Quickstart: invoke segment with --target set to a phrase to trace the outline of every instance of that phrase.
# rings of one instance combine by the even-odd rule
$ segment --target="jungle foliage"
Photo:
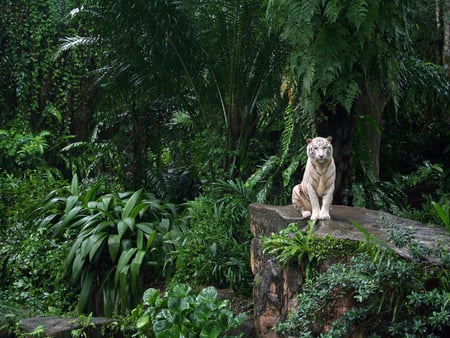
[[[340,242],[334,239],[334,257],[339,258],[338,262],[324,270],[321,265],[320,252],[323,252],[323,241],[318,241],[309,228],[302,232],[295,225],[264,240],[264,250],[273,254],[281,262],[294,259],[304,271],[305,281],[297,297],[300,306],[277,324],[276,331],[284,335],[303,337],[314,337],[319,335],[325,337],[344,337],[354,334],[395,337],[414,336],[444,337],[448,327],[450,314],[449,293],[449,272],[450,256],[447,242],[440,242],[437,247],[431,250],[421,245],[414,237],[414,229],[404,232],[393,225],[387,240],[399,248],[409,250],[413,257],[413,262],[403,259],[385,243],[380,243],[369,236],[353,250],[349,251],[347,246],[335,246]],[[335,319],[333,310],[338,304],[345,304],[350,307],[339,317]],[[426,257],[438,257],[441,261],[441,265],[430,265]]]
[[[26,314],[56,314],[82,311],[99,315],[128,315],[141,304],[143,292],[150,287],[183,285],[225,287],[246,295],[250,294],[248,203],[289,204],[291,187],[300,180],[305,161],[305,137],[333,135],[339,180],[334,202],[383,210],[439,226],[449,226],[450,83],[441,57],[445,38],[441,24],[448,0],[424,1],[358,0],[197,1],[159,0],[134,1],[72,0],[4,0],[0,6],[0,194],[0,309],[0,331],[16,318]],[[301,236],[295,239],[300,249],[310,238]],[[160,299],[160,311],[166,313],[166,300]],[[129,320],[135,331],[138,317]]]

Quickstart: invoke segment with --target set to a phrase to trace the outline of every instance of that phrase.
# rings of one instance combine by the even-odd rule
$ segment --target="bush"
[[[222,182],[214,190],[187,203],[185,218],[187,224],[184,242],[178,246],[173,256],[176,261],[176,272],[174,282],[190,282],[196,285],[212,285],[219,287],[231,288],[239,292],[248,293],[252,282],[252,277],[249,262],[249,248],[251,236],[248,221],[248,201],[244,192],[238,193],[235,188],[243,186],[239,183],[235,184],[231,182]],[[217,194],[220,190],[223,194]]]
[[[291,262],[296,264],[305,263],[305,276],[307,280],[311,278],[311,272],[318,268],[323,261],[328,259],[341,260],[347,258],[349,254],[355,252],[359,244],[355,241],[344,239],[337,239],[328,235],[324,237],[315,235],[314,230],[315,221],[309,221],[306,231],[299,231],[297,223],[292,223],[278,234],[272,234],[272,236],[263,238],[263,253],[272,256],[276,257],[281,266],[285,266]]]
[[[49,189],[59,187],[67,183],[61,178],[61,174],[54,168],[43,167],[39,168],[26,170],[21,173],[16,175],[11,173],[4,172],[0,173],[0,220],[5,226],[0,229],[0,234],[14,224],[31,221],[29,217],[33,210],[39,207],[42,200],[48,193]]]
[[[368,170],[363,171],[363,177],[359,179],[361,183],[354,182],[347,194],[351,197],[351,205],[359,207],[363,207],[386,211],[402,217],[414,219],[424,223],[428,223],[441,225],[445,225],[445,220],[440,217],[445,215],[436,209],[435,203],[437,203],[445,208],[445,204],[448,199],[449,172],[445,170],[441,164],[434,164],[426,161],[414,171],[406,175],[396,174],[391,181],[381,181],[376,179],[372,173]],[[350,199],[345,202],[349,203]]]
[[[357,254],[346,261],[333,264],[324,273],[316,269],[311,278],[306,279],[298,295],[298,307],[283,321],[276,325],[276,331],[281,334],[299,337],[311,337],[321,334],[321,337],[346,337],[355,334],[370,335],[374,337],[392,336],[397,337],[439,337],[449,330],[450,308],[449,296],[450,290],[449,276],[450,258],[448,243],[441,243],[433,250],[423,247],[415,239],[412,231],[403,232],[393,226],[387,238],[399,247],[408,249],[414,257],[412,261],[403,259],[392,249],[385,247],[380,248],[368,242],[361,245]],[[310,249],[297,245],[292,258],[302,257],[304,263],[310,255]],[[293,244],[287,239],[288,246],[275,252],[285,259]],[[341,316],[336,315],[335,305],[344,300],[347,307]],[[440,266],[432,266],[424,259],[429,255],[440,258]],[[274,239],[279,241],[281,234]],[[274,241],[269,243],[273,249]]]
[[[82,189],[79,185],[78,180],[75,175],[70,186],[50,193],[43,207],[36,211],[42,218],[41,226],[47,228],[56,238],[68,238],[72,243],[63,264],[61,279],[68,277],[68,284],[77,283],[80,289],[78,310],[103,314],[108,316],[118,312],[124,313],[138,303],[142,295],[144,282],[154,281],[163,276],[165,258],[172,249],[164,242],[164,236],[177,230],[174,224],[175,210],[173,206],[162,203],[151,195],[141,191],[117,193],[102,193],[102,181]]]
[[[61,186],[64,182],[56,169],[42,167],[33,169],[23,170],[20,175],[5,172],[0,175],[0,222],[2,226],[0,230],[0,278],[2,282],[0,286],[0,306],[9,311],[2,313],[6,316],[19,314],[29,311],[34,314],[58,314],[72,309],[75,298],[76,288],[57,283],[60,267],[64,263],[65,251],[69,244],[65,239],[61,241],[52,239],[48,229],[41,227],[30,215],[33,210],[38,207],[50,188]],[[11,313],[9,309],[16,309]]]
[[[19,225],[12,229],[16,234],[0,247],[0,261],[2,268],[0,272],[0,277],[5,287],[0,290],[2,300],[12,305],[26,304],[27,309],[40,313],[57,313],[63,310],[71,310],[76,290],[72,287],[54,282],[59,278],[59,270],[64,261],[66,248],[68,243],[60,243],[50,238],[45,228],[29,229]]]
[[[169,290],[165,296],[161,297],[159,290],[151,288],[146,290],[143,296],[143,303],[132,311],[132,318],[135,322],[136,328],[140,337],[159,337],[164,338],[193,337],[228,337],[226,331],[238,327],[246,318],[245,314],[234,315],[228,305],[228,301],[217,299],[217,290],[213,287],[208,287],[201,290],[197,295],[193,294],[192,288],[185,284],[176,284]]]

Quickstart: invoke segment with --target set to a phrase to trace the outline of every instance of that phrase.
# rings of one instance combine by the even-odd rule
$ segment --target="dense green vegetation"
[[[402,258],[391,248],[375,239],[368,235],[367,242],[357,243],[346,240],[329,238],[323,240],[312,232],[313,223],[304,233],[291,225],[280,233],[264,239],[264,250],[276,256],[280,262],[294,261],[304,269],[305,281],[297,297],[300,306],[277,323],[276,331],[285,335],[299,337],[312,337],[324,332],[320,337],[346,337],[360,334],[375,337],[446,337],[450,314],[449,294],[450,290],[449,276],[450,256],[447,242],[441,242],[433,249],[427,248],[414,238],[414,228],[404,232],[394,225],[389,232],[388,239],[398,248],[408,249],[413,257],[412,262]],[[430,265],[426,259],[429,255],[441,259],[441,265]],[[320,263],[331,256],[338,262],[324,268]],[[334,314],[338,305],[345,307],[352,307],[341,316]],[[330,251],[324,249],[324,242],[330,247]],[[354,250],[348,250],[352,245]]]
[[[209,285],[232,289],[241,294],[250,295],[252,279],[249,263],[250,233],[247,214],[248,203],[289,204],[291,188],[300,180],[305,162],[305,137],[333,135],[337,175],[335,203],[380,209],[437,226],[449,227],[450,175],[450,85],[444,28],[448,24],[449,1],[336,0],[218,1],[176,0],[114,1],[90,0],[3,0],[0,7],[0,253],[0,333],[13,330],[18,317],[40,314],[89,314],[128,317],[123,332],[147,331],[154,314],[141,307],[144,291],[150,287],[180,291],[187,283],[196,290]],[[215,304],[210,316],[222,315],[236,322],[220,303]],[[191,305],[188,312],[197,306],[204,309],[189,289],[184,289]],[[157,307],[167,315],[167,300],[159,299]],[[405,332],[401,323],[390,332]],[[413,303],[401,309],[412,310]],[[228,329],[222,325],[213,332]]]

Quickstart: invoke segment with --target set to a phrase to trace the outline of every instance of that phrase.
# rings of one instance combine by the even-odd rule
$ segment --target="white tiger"
[[[292,202],[296,210],[301,211],[303,219],[311,216],[311,220],[327,220],[331,218],[329,212],[332,202],[335,185],[336,170],[333,157],[332,136],[325,138],[321,137],[317,137],[313,139],[306,139],[307,144],[307,152],[308,158],[303,178],[300,184],[296,185],[292,191]],[[320,206],[320,199],[322,199],[322,206]]]

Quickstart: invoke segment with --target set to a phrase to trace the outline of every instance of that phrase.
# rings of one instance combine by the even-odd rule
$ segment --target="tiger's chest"
[[[327,190],[328,189],[325,178],[322,176],[321,175],[316,188],[316,191],[319,196],[322,196]]]
[[[315,172],[313,176],[314,187],[316,192],[318,196],[322,196],[327,193],[331,186],[334,181],[334,172],[332,167],[332,160],[328,165],[324,166],[315,166]]]

